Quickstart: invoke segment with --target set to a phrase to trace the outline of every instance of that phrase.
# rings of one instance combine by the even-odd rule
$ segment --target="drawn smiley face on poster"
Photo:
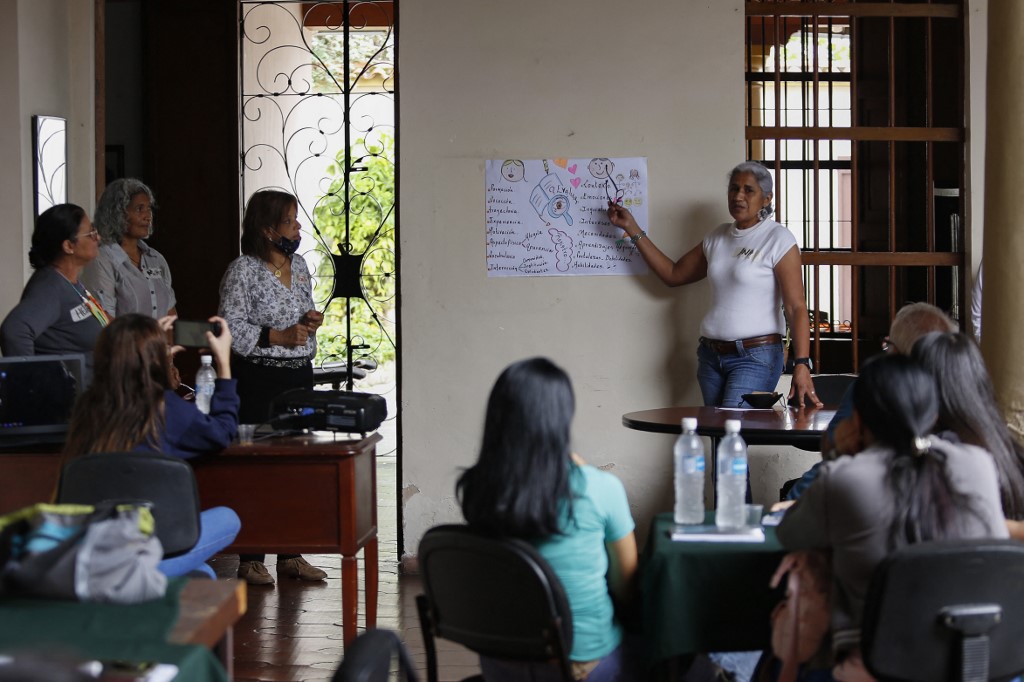
[[[525,180],[525,168],[524,163],[520,160],[510,159],[504,161],[501,167],[501,176],[506,180],[510,182],[517,182]]]
[[[607,158],[593,158],[588,165],[588,169],[591,175],[597,179],[605,179],[609,178],[614,167],[614,163]]]

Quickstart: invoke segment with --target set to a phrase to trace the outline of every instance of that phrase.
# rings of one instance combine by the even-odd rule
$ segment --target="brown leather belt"
[[[700,344],[712,350],[721,355],[736,354],[737,352],[736,341],[730,341],[711,339],[700,337]],[[769,334],[738,340],[742,347],[748,349],[762,346],[782,343],[782,338],[780,334]]]

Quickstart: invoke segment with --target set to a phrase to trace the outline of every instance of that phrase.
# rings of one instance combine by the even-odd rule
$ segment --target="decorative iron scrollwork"
[[[240,168],[244,198],[266,188],[282,189],[297,196],[304,241],[314,246],[300,250],[313,272],[315,302],[326,318],[318,334],[318,365],[342,366],[348,369],[350,390],[359,367],[368,372],[389,364],[396,354],[395,317],[397,278],[395,247],[395,144],[394,99],[396,79],[394,60],[395,37],[392,2],[320,2],[240,0],[240,32],[242,55],[240,111],[242,120]]]

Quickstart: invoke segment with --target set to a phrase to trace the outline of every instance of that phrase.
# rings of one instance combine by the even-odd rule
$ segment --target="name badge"
[[[91,313],[86,304],[82,304],[70,310],[70,315],[73,322],[78,322],[92,317]]]

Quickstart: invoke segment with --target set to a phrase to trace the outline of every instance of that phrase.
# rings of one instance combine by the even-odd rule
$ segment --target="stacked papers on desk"
[[[762,527],[751,527],[735,529],[718,529],[715,525],[675,525],[671,533],[672,541],[695,542],[739,542],[762,543],[766,540]]]

